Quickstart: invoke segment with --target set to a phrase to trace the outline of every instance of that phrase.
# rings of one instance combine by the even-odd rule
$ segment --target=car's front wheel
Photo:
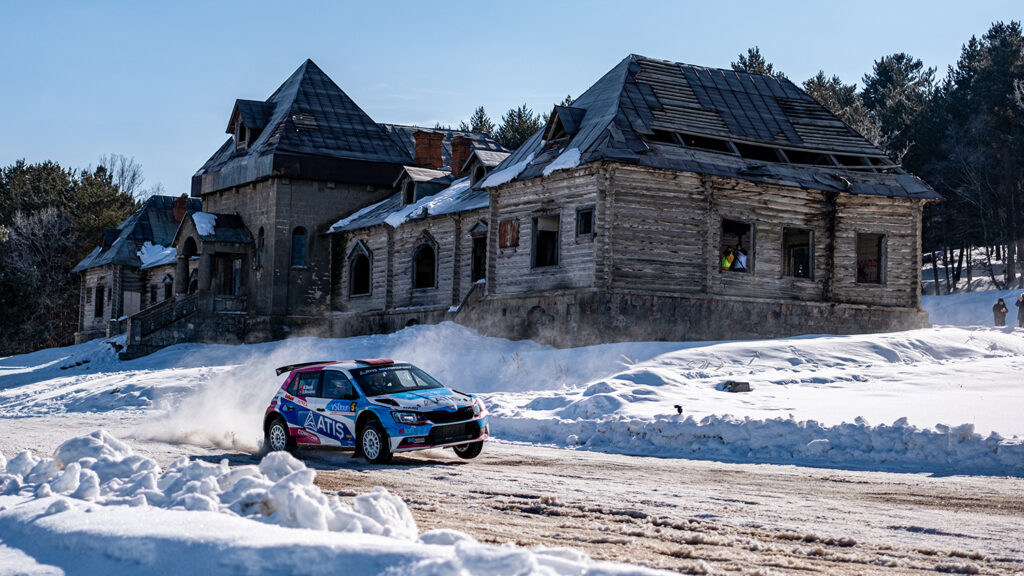
[[[265,441],[266,445],[270,451],[293,451],[295,447],[294,441],[291,437],[286,423],[282,418],[278,417],[272,421],[265,434]]]
[[[483,441],[479,441],[455,446],[452,448],[458,457],[465,459],[471,459],[476,457],[481,453],[483,445]]]
[[[369,462],[376,464],[384,464],[391,460],[392,454],[390,447],[390,440],[387,434],[376,420],[369,420],[365,425],[359,435],[359,449]]]

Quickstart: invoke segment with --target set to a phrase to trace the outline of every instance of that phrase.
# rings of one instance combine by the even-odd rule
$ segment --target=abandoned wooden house
[[[173,244],[175,232],[187,213],[201,210],[201,200],[183,197],[152,196],[116,229],[110,228],[104,230],[104,243],[88,254],[72,271],[80,274],[81,282],[79,310],[79,326],[76,335],[76,343],[99,337],[108,337],[123,332],[127,318],[143,309],[172,298],[174,293],[176,251]]]
[[[179,340],[254,341],[303,334],[342,336],[395,330],[411,324],[453,320],[492,335],[572,345],[631,339],[672,340],[755,338],[810,333],[849,333],[914,328],[928,324],[920,305],[920,242],[922,206],[940,197],[786,79],[680,64],[631,54],[568,106],[555,106],[543,128],[511,155],[482,134],[376,124],[309,60],[265,102],[238,100],[228,122],[229,141],[195,174],[192,191],[208,212],[186,215],[175,237],[180,269],[198,257],[198,291],[190,295],[179,271],[175,298],[134,314],[128,321],[129,354],[140,354]]]

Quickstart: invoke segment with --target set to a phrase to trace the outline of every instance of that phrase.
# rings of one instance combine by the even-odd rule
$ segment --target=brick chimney
[[[415,154],[414,159],[418,166],[428,168],[440,170],[444,166],[443,155],[443,148],[444,132],[439,132],[418,131],[413,134],[415,141]]]
[[[451,146],[452,150],[451,165],[452,174],[454,179],[462,178],[465,174],[462,171],[463,166],[472,153],[472,139],[462,136],[456,136],[452,141]]]
[[[173,216],[176,223],[180,224],[184,218],[187,212],[188,201],[188,197],[185,193],[179,197],[174,199],[173,210]]]

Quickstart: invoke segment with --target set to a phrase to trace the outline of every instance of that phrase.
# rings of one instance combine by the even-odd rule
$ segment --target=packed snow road
[[[491,442],[480,457],[467,464],[445,450],[397,456],[391,466],[375,467],[344,452],[302,452],[306,463],[318,470],[316,482],[323,490],[351,496],[381,485],[405,500],[422,529],[449,528],[465,531],[482,542],[579,547],[593,557],[691,573],[800,573],[859,574],[883,571],[888,574],[958,573],[1013,574],[1024,570],[1024,479],[951,477],[814,469],[788,466],[738,465],[684,460],[635,457]]]
[[[391,465],[374,466],[346,451],[301,450],[298,455],[316,471],[316,485],[347,500],[381,485],[407,503],[422,531],[449,527],[469,534],[483,543],[580,548],[596,560],[610,560],[687,573],[788,574],[822,573],[835,574],[920,574],[949,573],[1012,574],[1024,571],[1024,542],[1019,533],[1024,521],[1024,478],[902,474],[642,457],[491,441],[479,458],[465,462],[446,449],[396,455]],[[251,453],[128,438],[143,415],[64,414],[2,421],[7,432],[0,437],[0,449],[9,454],[24,448],[50,454],[63,440],[102,427],[125,438],[138,453],[154,458],[164,467],[180,456],[215,462],[226,458],[232,467],[259,463],[259,457]]]

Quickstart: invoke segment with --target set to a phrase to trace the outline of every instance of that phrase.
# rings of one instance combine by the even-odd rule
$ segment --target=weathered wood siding
[[[472,230],[479,222],[488,223],[488,208],[482,208],[476,210],[463,212],[456,215],[458,227],[457,243],[454,262],[456,267],[454,272],[456,280],[452,290],[453,298],[452,305],[458,305],[463,301],[473,287],[473,283],[471,279],[472,269],[472,261],[473,239],[471,235]],[[485,274],[487,268],[485,263]]]
[[[338,270],[334,276],[337,280],[332,289],[333,300],[335,309],[347,312],[383,311],[387,303],[389,244],[388,231],[384,225],[350,233],[332,235],[333,241],[337,243],[338,258],[334,259]],[[357,296],[350,295],[352,257],[360,241],[369,253],[370,263],[370,294]]]
[[[611,288],[617,290],[661,291],[684,294],[698,293],[702,290],[707,260],[705,243],[706,213],[706,199],[700,177],[695,174],[616,166],[611,176],[608,194],[609,201],[608,236],[610,240]]]
[[[828,205],[824,192],[790,187],[773,186],[743,180],[710,177],[708,183],[712,197],[708,232],[714,251],[709,258],[708,292],[712,294],[742,297],[761,297],[819,301],[823,299],[824,283],[829,274],[827,252],[828,241],[827,226]],[[736,220],[754,224],[753,249],[748,252],[748,273],[721,270],[720,263],[722,219]],[[808,230],[812,233],[812,278],[799,278],[786,275],[784,269],[783,241],[785,228]]]
[[[920,303],[920,236],[921,206],[918,200],[861,195],[844,194],[839,196],[836,238],[836,266],[835,299],[845,302],[894,306],[917,307]],[[858,233],[882,234],[885,238],[885,260],[884,283],[857,283],[856,237]]]
[[[603,174],[595,167],[591,166],[575,170],[558,172],[549,177],[533,179],[524,183],[515,182],[491,192],[488,246],[488,293],[494,295],[527,293],[535,291],[590,287],[596,283],[595,241],[599,242],[604,206],[598,205],[598,187]],[[558,264],[552,266],[534,267],[532,258],[533,244],[533,219],[540,216],[559,216]],[[500,222],[510,220],[519,221],[519,246],[500,249],[498,239]],[[595,233],[582,237],[576,236],[576,215],[578,209],[594,207]]]
[[[394,238],[392,252],[393,265],[391,273],[392,298],[388,308],[397,308],[451,305],[453,279],[454,253],[456,227],[454,218],[443,216],[424,220],[407,222],[392,230]],[[423,243],[429,243],[432,238],[435,249],[435,286],[427,288],[413,288],[413,260],[416,249]]]

